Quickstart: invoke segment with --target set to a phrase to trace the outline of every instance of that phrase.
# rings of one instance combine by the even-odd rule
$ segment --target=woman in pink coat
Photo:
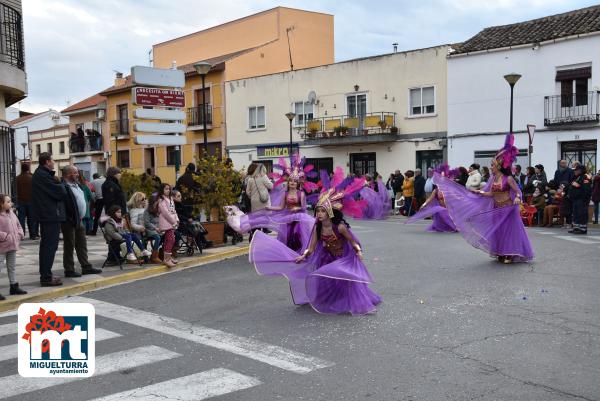
[[[160,230],[164,232],[163,248],[164,254],[164,264],[169,267],[174,267],[177,262],[176,258],[173,257],[172,252],[175,242],[175,229],[178,227],[179,221],[176,211],[174,202],[171,195],[171,185],[162,183],[160,189],[158,203],[158,208],[159,226]]]
[[[21,289],[16,281],[16,274],[15,270],[16,264],[16,252],[19,248],[20,241],[24,238],[24,233],[16,215],[12,209],[13,205],[10,197],[6,195],[0,195],[0,254],[4,256],[10,284],[10,295],[22,295],[28,293]],[[1,294],[0,300],[6,299]]]

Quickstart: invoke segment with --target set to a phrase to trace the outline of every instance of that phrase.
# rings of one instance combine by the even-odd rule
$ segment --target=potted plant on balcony
[[[314,126],[311,126],[308,131],[308,137],[311,138],[315,138],[318,132],[318,128]]]
[[[387,125],[387,122],[384,120],[380,120],[378,123],[378,124],[380,127],[382,132],[386,129]]]
[[[334,127],[334,129],[333,134],[335,134],[335,136],[340,136],[342,131],[342,126],[338,126]],[[332,136],[333,136],[333,135],[329,135]]]
[[[236,204],[241,191],[241,175],[239,171],[235,170],[231,164],[225,161],[221,161],[214,156],[206,156],[197,161],[197,175],[194,176],[194,180],[198,185],[199,191],[195,192],[192,197],[194,205],[194,213],[197,214],[204,212],[208,221],[203,224],[208,232],[207,239],[212,241],[216,246],[224,242],[225,223],[224,206]]]
[[[398,127],[394,126],[391,126],[390,129],[390,133],[393,134],[398,134],[399,130]]]

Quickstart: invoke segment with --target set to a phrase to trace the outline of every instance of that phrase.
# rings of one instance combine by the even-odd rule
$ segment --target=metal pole
[[[205,74],[201,75],[202,83],[202,99],[203,103],[202,110],[203,128],[204,142],[204,154],[207,155],[208,153],[208,144],[207,133],[206,116],[206,112],[207,108],[206,107],[205,86]]]
[[[514,84],[511,84],[510,86],[511,90],[510,105],[510,132],[512,135],[513,131],[513,94]]]
[[[290,165],[291,167],[292,155],[292,120],[289,120],[289,136],[290,134],[289,149]]]

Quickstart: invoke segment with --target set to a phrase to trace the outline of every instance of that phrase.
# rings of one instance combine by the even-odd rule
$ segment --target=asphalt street
[[[527,229],[537,256],[532,264],[503,265],[467,245],[459,235],[426,233],[426,223],[408,226],[396,219],[384,221],[351,221],[352,228],[362,242],[367,266],[375,280],[371,287],[384,298],[376,314],[364,316],[320,315],[307,306],[293,306],[286,279],[259,277],[250,263],[243,257],[92,292],[69,300],[95,303],[97,315],[97,373],[93,378],[61,382],[19,378],[12,350],[17,336],[11,331],[17,316],[0,316],[0,397],[15,401],[54,400],[205,399],[251,401],[280,400],[424,400],[509,400],[513,401],[600,400],[600,300],[600,230],[590,230],[590,235],[574,237],[559,229]]]

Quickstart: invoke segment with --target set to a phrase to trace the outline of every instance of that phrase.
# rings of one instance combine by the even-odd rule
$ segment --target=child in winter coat
[[[137,258],[132,247],[134,242],[142,252],[142,256],[151,256],[150,252],[144,248],[139,238],[135,235],[125,229],[120,206],[114,205],[108,209],[108,218],[104,224],[105,238],[109,245],[112,249],[119,249],[121,242],[125,241],[126,244],[127,254],[126,258],[128,263],[137,263]]]
[[[21,289],[16,281],[16,274],[15,270],[16,264],[16,252],[19,248],[20,241],[24,238],[24,233],[16,215],[12,209],[12,202],[10,197],[6,195],[0,195],[0,254],[4,255],[6,265],[10,284],[10,295],[22,295],[28,293]],[[6,299],[1,294],[0,300]]]
[[[174,202],[171,195],[171,186],[168,184],[162,184],[160,188],[158,203],[159,219],[159,228],[165,233],[163,246],[164,254],[164,264],[172,268],[178,261],[173,257],[172,252],[175,242],[175,229],[178,227],[179,221],[176,211]]]

